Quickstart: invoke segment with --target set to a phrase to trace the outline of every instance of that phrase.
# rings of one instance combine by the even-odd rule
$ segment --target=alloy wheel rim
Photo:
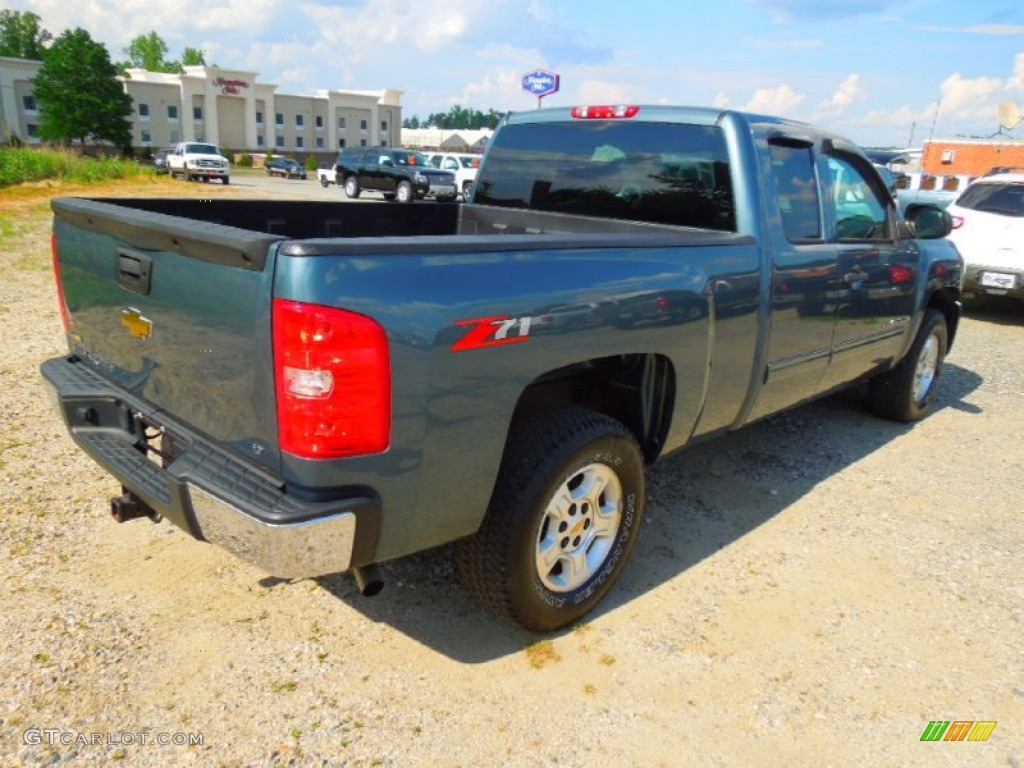
[[[615,472],[605,464],[591,463],[576,471],[561,484],[547,503],[536,540],[535,563],[539,579],[548,590],[558,593],[569,592],[582,586],[602,568],[614,546],[622,521],[623,495],[621,482]]]
[[[918,358],[914,377],[913,392],[914,402],[920,404],[925,400],[931,389],[937,374],[939,354],[939,342],[937,336],[932,334],[927,339]]]

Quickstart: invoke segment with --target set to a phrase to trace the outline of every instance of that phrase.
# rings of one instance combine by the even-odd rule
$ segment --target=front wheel
[[[574,622],[599,604],[621,574],[638,535],[644,507],[644,462],[636,439],[623,424],[607,416],[575,406],[566,406],[541,412],[512,430],[489,508],[481,528],[475,535],[459,542],[457,555],[461,573],[470,593],[497,615],[534,631],[553,631]]]
[[[230,182],[228,175],[223,177],[221,177],[222,183],[227,186]]]
[[[322,187],[325,188],[329,186],[329,181],[325,178],[321,178],[320,181]]]
[[[948,345],[948,334],[945,316],[936,309],[928,309],[913,344],[904,359],[894,368],[871,379],[869,389],[869,401],[872,408],[878,415],[895,421],[910,422],[920,420],[928,413],[937,393],[938,384]]]
[[[407,203],[412,201],[413,195],[413,189],[411,183],[407,181],[402,181],[397,185],[396,192],[396,200],[401,203]]]
[[[361,189],[358,180],[355,176],[350,176],[344,180],[344,189],[347,197],[353,199],[358,198],[361,193]]]

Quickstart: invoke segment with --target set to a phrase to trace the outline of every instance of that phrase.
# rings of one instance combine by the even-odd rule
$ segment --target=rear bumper
[[[62,357],[46,361],[41,367],[42,375],[54,389],[63,420],[76,444],[142,502],[196,538],[213,543],[279,577],[300,578],[338,572],[372,562],[379,526],[379,502],[368,491],[332,500],[305,501],[287,493],[284,484],[270,472],[245,461],[195,431],[173,421],[107,381],[78,359]],[[146,431],[162,430],[165,458],[158,464],[146,449]]]
[[[1017,267],[992,267],[969,264],[964,267],[963,292],[973,294],[1001,295],[1024,298],[1024,269]]]

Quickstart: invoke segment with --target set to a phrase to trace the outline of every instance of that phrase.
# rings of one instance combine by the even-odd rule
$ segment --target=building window
[[[193,106],[193,117],[194,121],[199,122],[203,122],[203,111],[201,106]]]
[[[304,116],[301,114],[297,114],[295,119],[295,123],[297,127],[304,127]]]
[[[139,117],[140,121],[150,121],[150,116],[149,105],[145,103],[139,103],[138,106]]]
[[[346,118],[344,117],[339,117],[338,120],[338,126],[339,130],[345,130],[346,128]]]
[[[148,130],[141,130],[141,146],[146,147],[151,146],[152,142],[151,137],[151,132]]]
[[[365,119],[360,121],[360,130],[364,133],[367,129],[367,122]]]
[[[941,157],[941,164],[951,164],[954,162],[956,154],[955,150],[943,150]]]
[[[283,126],[284,124],[284,118],[283,113],[276,113],[276,125],[279,126]]]
[[[367,146],[367,140],[365,139],[361,139],[360,142],[360,146],[365,147]]]
[[[25,95],[23,98],[23,102],[24,112],[27,114],[37,114],[37,106],[36,101],[33,95]]]
[[[344,148],[346,145],[346,139],[342,138],[343,139],[339,139],[338,144],[339,148]]]
[[[262,125],[263,123],[263,112],[261,111],[257,111],[256,114],[255,121],[257,125]]]
[[[316,140],[316,148],[319,149],[323,149],[324,147],[324,141],[323,137],[317,137]]]
[[[279,148],[284,148],[285,144],[284,137],[279,135],[276,138],[276,146]]]
[[[381,121],[381,132],[387,132],[388,128],[388,124],[386,120],[382,120],[384,121]]]
[[[167,115],[168,121],[174,123],[178,122],[179,117],[177,105],[168,105],[167,110]]]
[[[304,148],[304,138],[302,137],[296,137],[296,149],[300,149]]]
[[[315,116],[315,126],[317,130],[323,130],[323,116]]]
[[[170,144],[174,145],[180,142],[180,133],[176,130],[170,130]]]
[[[38,124],[30,123],[26,125],[27,136],[30,143],[40,143],[40,138],[38,135]]]
[[[262,134],[258,134],[257,137],[257,146],[260,147],[264,146],[264,137]]]

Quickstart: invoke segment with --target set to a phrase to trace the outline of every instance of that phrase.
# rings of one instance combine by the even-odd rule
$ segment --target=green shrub
[[[111,179],[120,179],[151,174],[153,169],[142,166],[135,160],[118,157],[83,157],[69,150],[27,149],[0,147],[0,188],[31,182],[52,179],[82,183],[88,183]]]
[[[238,157],[237,162],[237,166],[241,168],[253,168],[253,156],[249,153],[243,153]]]
[[[313,171],[315,172],[318,168],[317,160],[315,156],[311,155],[306,158],[305,165],[307,171]]]

